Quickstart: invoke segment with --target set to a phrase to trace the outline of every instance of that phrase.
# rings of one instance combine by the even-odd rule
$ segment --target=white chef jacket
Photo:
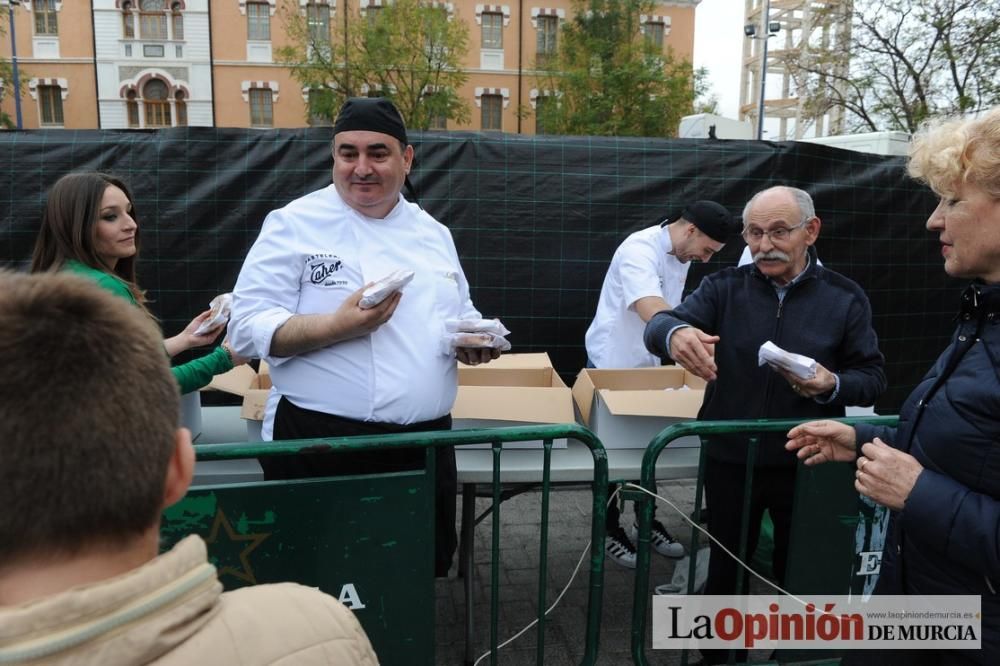
[[[616,250],[603,284],[595,318],[586,332],[585,343],[589,360],[598,368],[635,368],[661,365],[660,359],[646,350],[643,341],[645,324],[634,309],[635,302],[644,297],[660,296],[673,308],[680,302],[690,262],[680,262],[675,256],[668,254],[673,248],[667,226],[656,225],[631,234]]]
[[[470,299],[469,289],[449,230],[414,204],[401,199],[384,219],[368,218],[344,203],[332,184],[270,213],[245,261],[236,284],[228,335],[237,354],[263,358],[268,362],[274,388],[299,407],[356,420],[406,424],[440,418],[451,410],[457,390],[456,359],[441,349],[445,318],[480,318]],[[333,313],[352,292],[398,269],[412,269],[415,273],[391,319],[372,333],[292,357],[273,357],[269,351],[274,332],[294,314]]]

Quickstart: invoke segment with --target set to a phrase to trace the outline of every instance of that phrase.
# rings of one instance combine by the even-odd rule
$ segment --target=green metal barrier
[[[383,664],[433,664],[434,609],[433,546],[433,462],[424,470],[387,474],[234,484],[199,488],[164,514],[163,536],[168,544],[190,533],[199,533],[209,541],[209,554],[227,588],[257,583],[291,581],[314,585],[354,607],[375,608],[377,612],[357,614]],[[420,447],[426,448],[485,443],[491,444],[493,464],[490,649],[490,664],[497,664],[498,651],[501,482],[500,463],[505,443],[541,440],[543,457],[537,617],[537,664],[544,663],[549,498],[553,439],[575,439],[590,448],[594,463],[593,494],[586,644],[582,664],[595,664],[598,652],[603,591],[605,526],[608,467],[604,446],[590,430],[575,424],[568,424],[255,443],[196,445],[198,461],[225,460],[327,452]],[[382,529],[357,539],[360,522],[382,523]],[[418,609],[420,598],[430,603],[428,608]],[[256,558],[252,565],[247,558],[251,551]],[[380,566],[388,557],[393,566]]]
[[[805,569],[796,566],[793,556],[808,551],[811,557],[816,555],[818,549],[808,549],[804,540],[811,537],[799,526],[813,521],[798,520],[798,516],[808,514],[814,519],[817,514],[810,503],[827,489],[832,493],[830,502],[821,505],[826,513],[845,528],[839,535],[854,534],[857,518],[850,525],[843,517],[848,515],[858,516],[859,497],[849,480],[853,474],[847,465],[829,464],[807,469],[800,463],[796,478],[795,505],[793,517],[793,541],[789,548],[787,571],[788,589],[805,593],[831,593],[846,594],[856,585],[851,579],[851,564],[847,565],[847,579],[838,579],[840,586],[837,592],[824,587],[824,577],[816,578],[815,571],[835,571],[837,576],[844,575],[842,551],[835,548],[825,548],[825,570],[815,566],[815,558],[809,563],[814,575],[804,574]],[[644,455],[641,474],[641,485],[651,492],[656,492],[655,468],[659,454],[674,440],[691,435],[753,434],[748,439],[747,472],[745,479],[741,536],[737,554],[742,561],[747,561],[746,547],[750,529],[758,527],[749,525],[750,496],[752,489],[752,474],[757,452],[758,433],[786,432],[801,423],[816,419],[797,420],[693,421],[673,425],[660,432],[649,444]],[[631,648],[634,664],[648,664],[645,652],[646,619],[649,602],[650,542],[655,499],[643,492],[631,489],[624,494],[637,502],[638,530],[636,580],[634,593]],[[701,448],[695,494],[693,519],[696,523],[700,520],[705,462],[705,447]],[[895,426],[897,422],[897,416],[874,416],[835,419],[848,424],[867,423],[875,425]],[[692,528],[690,568],[688,573],[689,589],[694,582],[699,533]],[[740,567],[735,589],[742,589],[744,572]],[[821,481],[815,489],[807,490],[808,483],[799,483],[808,477],[809,482]],[[681,665],[687,665],[687,649],[681,654]]]

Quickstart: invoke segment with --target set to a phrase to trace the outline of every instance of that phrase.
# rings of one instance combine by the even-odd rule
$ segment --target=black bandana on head
[[[333,128],[334,135],[340,132],[358,130],[377,132],[389,135],[399,140],[404,144],[408,144],[405,125],[399,111],[391,101],[385,98],[372,98],[354,97],[346,100],[339,112]]]

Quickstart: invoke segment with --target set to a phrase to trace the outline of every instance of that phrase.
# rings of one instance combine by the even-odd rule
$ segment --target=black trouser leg
[[[787,559],[794,495],[795,467],[756,468],[753,478],[745,560],[749,560],[756,548],[762,516],[765,509],[769,509],[774,527],[773,571],[780,584],[783,580]],[[709,514],[707,530],[733,553],[739,556],[739,542],[742,526],[746,465],[722,462],[708,458],[705,468],[705,495]],[[745,571],[741,590],[736,590],[736,580],[740,565],[714,543],[712,543],[705,594],[710,595],[748,594],[750,572]],[[708,664],[726,663],[729,650],[700,650]],[[746,661],[746,650],[736,650],[735,662]]]
[[[458,539],[456,531],[457,517],[456,505],[457,495],[457,471],[454,447],[436,447],[435,473],[436,477],[435,494],[435,577],[446,577],[451,566],[453,557],[458,545]]]
[[[358,451],[346,453],[322,453],[260,458],[266,480],[393,472],[425,468],[426,451],[421,448],[404,448],[387,451]],[[283,440],[451,430],[451,416],[447,415],[435,420],[405,425],[358,421],[302,408],[282,397],[278,404],[274,421],[274,440]],[[457,545],[456,520],[457,475],[454,447],[437,447],[435,453],[435,576],[447,576]]]

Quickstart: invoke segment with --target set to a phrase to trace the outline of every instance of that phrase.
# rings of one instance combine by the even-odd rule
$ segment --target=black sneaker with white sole
[[[632,542],[628,537],[624,529],[619,526],[609,531],[605,544],[605,551],[608,558],[623,567],[634,569],[636,566],[636,551]]]
[[[683,545],[673,538],[659,520],[654,520],[652,526],[651,539],[651,543],[656,552],[664,556],[671,558],[681,558],[684,554],[684,549]],[[633,523],[630,535],[634,541],[638,542],[638,530],[637,525]]]

